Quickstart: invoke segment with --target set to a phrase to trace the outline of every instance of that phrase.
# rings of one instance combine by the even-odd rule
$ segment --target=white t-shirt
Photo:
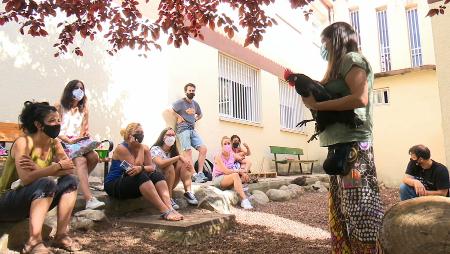
[[[159,157],[165,160],[166,159],[171,159],[170,152],[166,152],[159,146],[154,146],[152,147],[151,147],[150,151],[152,159],[152,160],[157,157]],[[161,170],[156,163],[154,163],[157,171],[158,170],[161,171]]]

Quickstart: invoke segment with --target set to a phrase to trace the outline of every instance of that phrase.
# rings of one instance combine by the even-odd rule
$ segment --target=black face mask
[[[142,143],[142,142],[144,138],[144,134],[134,134],[133,137],[138,141],[136,142]]]
[[[195,95],[195,93],[187,93],[186,96],[188,99],[193,99]]]
[[[412,161],[415,165],[420,166],[420,163],[419,163],[417,158],[416,160],[410,159],[410,161]]]
[[[44,124],[43,127],[43,132],[48,136],[51,138],[55,138],[58,137],[59,133],[60,133],[61,125],[48,125]]]
[[[239,147],[239,143],[233,143],[232,146],[234,148],[238,148]]]

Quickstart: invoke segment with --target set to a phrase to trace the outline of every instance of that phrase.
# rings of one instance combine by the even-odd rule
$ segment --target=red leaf
[[[98,31],[102,32],[102,27],[100,23],[98,23],[97,26]]]
[[[450,1],[450,0],[445,0],[444,4],[448,4]]]
[[[427,16],[431,17],[435,15],[439,14],[439,10],[437,9],[430,9],[426,16],[429,17]]]
[[[95,36],[93,35],[95,34],[90,34],[90,40],[93,41]]]
[[[173,38],[171,35],[168,39],[167,43],[168,45],[172,44],[173,40]]]

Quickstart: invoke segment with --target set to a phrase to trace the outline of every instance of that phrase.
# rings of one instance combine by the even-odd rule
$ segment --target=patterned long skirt
[[[332,242],[332,253],[341,254],[370,254],[377,253],[377,237],[382,223],[383,209],[381,203],[375,168],[372,143],[367,142],[354,142],[349,158],[347,166],[360,173],[361,180],[358,188],[343,188],[343,177],[339,176],[330,176],[330,183],[329,208],[329,220]]]

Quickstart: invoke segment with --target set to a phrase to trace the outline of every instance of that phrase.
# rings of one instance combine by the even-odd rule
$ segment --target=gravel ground
[[[235,227],[222,235],[216,236],[197,244],[188,247],[172,242],[156,240],[151,229],[137,228],[123,223],[116,218],[101,224],[94,230],[87,232],[75,231],[74,236],[84,247],[84,252],[95,253],[219,253],[301,253],[307,254],[312,253],[318,254],[329,253],[330,242],[327,224],[327,193],[315,193],[309,192],[296,199],[285,202],[273,202],[257,208],[253,211],[246,211],[239,209],[232,210],[236,216],[237,223]],[[387,208],[398,202],[398,189],[386,189],[381,191],[384,208]]]

